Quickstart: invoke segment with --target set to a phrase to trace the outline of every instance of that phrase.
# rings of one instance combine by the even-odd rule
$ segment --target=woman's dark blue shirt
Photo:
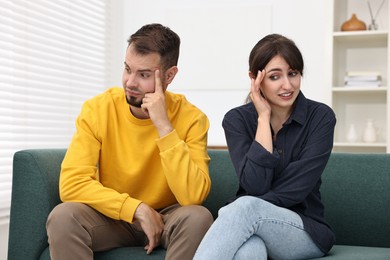
[[[222,123],[225,133],[230,155],[239,180],[239,189],[236,197],[247,195],[255,196],[281,207],[287,208],[299,214],[303,221],[305,230],[309,233],[313,240],[324,253],[328,252],[335,242],[335,235],[324,219],[324,208],[320,194],[321,176],[327,163],[333,147],[334,128],[336,123],[335,115],[332,109],[324,104],[308,99],[300,92],[297,98],[292,114],[279,131],[273,144],[273,153],[268,152],[262,145],[255,140],[258,121],[258,114],[252,102],[230,110],[225,116]]]

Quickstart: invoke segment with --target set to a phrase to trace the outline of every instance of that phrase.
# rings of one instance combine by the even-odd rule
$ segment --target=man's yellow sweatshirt
[[[209,127],[209,121],[205,114],[189,102],[182,95],[165,92],[168,115],[174,130],[166,136],[159,138],[158,132],[150,119],[138,119],[133,116],[126,101],[125,94],[122,88],[111,88],[105,92],[85,102],[81,112],[76,121],[76,130],[63,162],[60,177],[60,196],[62,201],[82,202],[94,208],[110,218],[123,220],[132,223],[135,210],[142,201],[157,210],[176,203],[183,205],[196,204],[201,204],[207,196],[211,185],[209,176],[208,167],[210,159],[207,153],[207,134]]]

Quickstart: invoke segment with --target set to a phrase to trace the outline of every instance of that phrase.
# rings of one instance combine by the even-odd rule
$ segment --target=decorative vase
[[[377,131],[376,131],[373,120],[371,119],[367,119],[366,124],[363,135],[363,141],[366,142],[375,142],[376,140]]]
[[[351,124],[348,131],[346,138],[348,142],[356,142],[358,139],[358,135],[354,124]]]
[[[365,30],[367,29],[366,24],[362,21],[358,19],[355,13],[353,13],[351,18],[342,24],[341,29],[343,31],[350,31]]]

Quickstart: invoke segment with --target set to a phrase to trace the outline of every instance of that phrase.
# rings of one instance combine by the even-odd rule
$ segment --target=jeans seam
[[[253,225],[253,229],[254,231],[259,229],[260,225],[259,223],[262,222],[273,222],[277,224],[283,224],[291,226],[299,229],[303,231],[305,231],[303,226],[294,222],[282,220],[275,218],[270,218],[260,217],[255,223],[255,225]],[[256,233],[255,231],[254,233]],[[255,228],[256,227],[258,228]]]

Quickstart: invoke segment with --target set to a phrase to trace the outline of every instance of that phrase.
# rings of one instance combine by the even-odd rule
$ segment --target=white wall
[[[221,124],[222,117],[229,109],[242,104],[249,90],[249,81],[247,77],[247,60],[249,53],[255,42],[268,33],[278,33],[286,35],[294,40],[303,53],[306,67],[302,89],[306,96],[330,104],[330,92],[326,89],[324,61],[326,40],[326,12],[332,10],[324,10],[325,0],[217,0],[212,1],[204,0],[191,1],[169,0],[162,1],[154,0],[135,1],[131,0],[118,0],[116,5],[111,9],[113,22],[117,24],[117,30],[113,32],[111,40],[115,52],[113,58],[109,61],[113,67],[114,74],[108,85],[121,85],[121,77],[127,38],[141,26],[147,23],[156,22],[166,24],[179,33],[182,40],[181,56],[179,63],[180,71],[174,83],[170,86],[170,90],[185,94],[190,101],[202,109],[209,117],[211,124],[209,135],[209,145],[226,145]],[[0,225],[0,259],[6,259],[8,235],[8,225]]]
[[[324,9],[324,0],[244,0],[240,1],[230,0],[217,0],[211,1],[205,0],[191,1],[170,0],[160,1],[156,0],[136,1],[129,0],[124,2],[123,55],[126,47],[126,39],[141,26],[147,23],[157,22],[168,26],[179,34],[182,40],[181,53],[179,61],[179,73],[169,89],[175,92],[185,94],[190,101],[202,109],[209,117],[211,124],[209,135],[209,146],[222,146],[226,145],[221,123],[223,116],[229,109],[242,104],[249,90],[248,68],[247,61],[249,53],[255,43],[268,33],[280,33],[294,40],[302,52],[305,62],[305,67],[302,89],[306,97],[330,104],[330,91],[326,89],[324,61],[325,55],[324,51],[326,43],[326,19]]]
[[[7,259],[8,247],[8,242],[9,228],[9,224],[7,223],[0,222],[0,260],[4,260]]]

